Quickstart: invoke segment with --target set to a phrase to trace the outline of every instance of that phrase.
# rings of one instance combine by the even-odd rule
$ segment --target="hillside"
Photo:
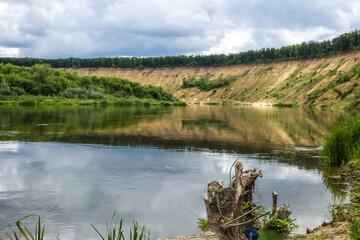
[[[202,67],[156,68],[132,69],[108,68],[74,68],[65,70],[77,73],[81,76],[103,76],[123,78],[146,85],[160,86],[174,94],[174,96],[188,103],[242,103],[275,104],[280,103],[322,107],[354,108],[360,106],[360,51],[340,54],[329,57],[306,60],[299,60],[260,64],[254,64],[217,67]],[[207,83],[216,81],[225,83],[214,88],[201,90],[198,86],[183,88],[184,81],[200,81]],[[234,79],[229,82],[224,82],[228,78]]]

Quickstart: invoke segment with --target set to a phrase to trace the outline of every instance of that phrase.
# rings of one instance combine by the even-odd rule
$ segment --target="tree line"
[[[52,67],[57,68],[130,68],[134,69],[149,68],[184,67],[198,67],[225,66],[242,64],[259,63],[314,58],[322,57],[355,50],[360,50],[360,31],[356,30],[349,33],[345,33],[333,39],[319,42],[315,41],[311,41],[279,48],[263,48],[259,50],[251,50],[244,52],[229,54],[195,55],[185,56],[186,55],[174,56],[148,57],[116,57],[110,58],[106,57],[96,58],[71,58],[61,59],[17,58],[0,58],[0,62],[9,63],[16,65],[30,67],[36,64],[48,64]]]

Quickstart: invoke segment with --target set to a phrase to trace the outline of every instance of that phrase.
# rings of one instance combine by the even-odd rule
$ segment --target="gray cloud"
[[[360,4],[355,0],[349,0],[346,5],[340,0],[320,1],[256,0],[252,1],[238,0],[219,1],[211,0],[175,0],[171,1],[161,0],[125,0],[119,1],[113,0],[97,1],[93,0],[65,1],[55,0],[51,1],[33,0],[8,1],[0,0],[0,56],[43,57],[48,58],[71,57],[130,56],[147,56],[222,53],[235,52],[266,47],[278,47],[289,44],[299,43],[303,41],[328,39],[344,32],[354,30],[360,23]]]

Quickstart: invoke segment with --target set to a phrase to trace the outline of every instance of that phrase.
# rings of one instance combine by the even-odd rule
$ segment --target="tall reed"
[[[350,120],[347,120],[333,128],[329,136],[326,138],[322,154],[325,163],[332,165],[344,165],[350,161],[358,159],[360,156],[360,115],[359,115]]]
[[[125,230],[123,227],[123,219],[117,216],[115,211],[114,213],[110,222],[110,223],[106,222],[107,237],[106,239],[109,240],[126,240],[124,232]],[[140,229],[137,221],[133,220],[132,227],[131,229],[130,227],[130,236],[129,240],[150,240],[150,230],[143,226],[140,231]],[[94,225],[91,224],[91,225],[101,238],[103,240],[105,240],[105,238],[97,229]]]

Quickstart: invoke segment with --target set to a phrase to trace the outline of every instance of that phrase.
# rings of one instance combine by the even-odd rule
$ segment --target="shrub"
[[[61,95],[67,98],[72,99],[101,99],[106,98],[106,95],[102,93],[102,92],[100,89],[96,88],[67,88]]]
[[[8,84],[3,79],[0,83],[0,95],[11,95],[12,93],[10,89]]]
[[[347,213],[348,213],[348,211],[343,205],[339,204],[332,204],[334,205],[330,205],[328,208],[332,218],[334,220],[342,216]]]
[[[348,120],[341,124],[334,127],[331,132],[329,136],[325,140],[324,148],[321,155],[323,156],[324,162],[333,165],[342,165],[347,163],[351,160],[358,158],[360,154],[360,118],[359,116],[354,119]]]
[[[172,94],[159,87],[151,86],[144,86],[138,83],[122,79],[110,77],[80,77],[76,74],[72,74],[64,71],[52,69],[49,65],[43,65],[37,64],[30,68],[15,66],[8,64],[0,64],[0,94],[3,98],[9,95],[19,95],[54,96],[61,96],[72,99],[94,99],[117,98],[124,98],[135,97],[139,99],[153,99],[163,101],[176,101]]]

